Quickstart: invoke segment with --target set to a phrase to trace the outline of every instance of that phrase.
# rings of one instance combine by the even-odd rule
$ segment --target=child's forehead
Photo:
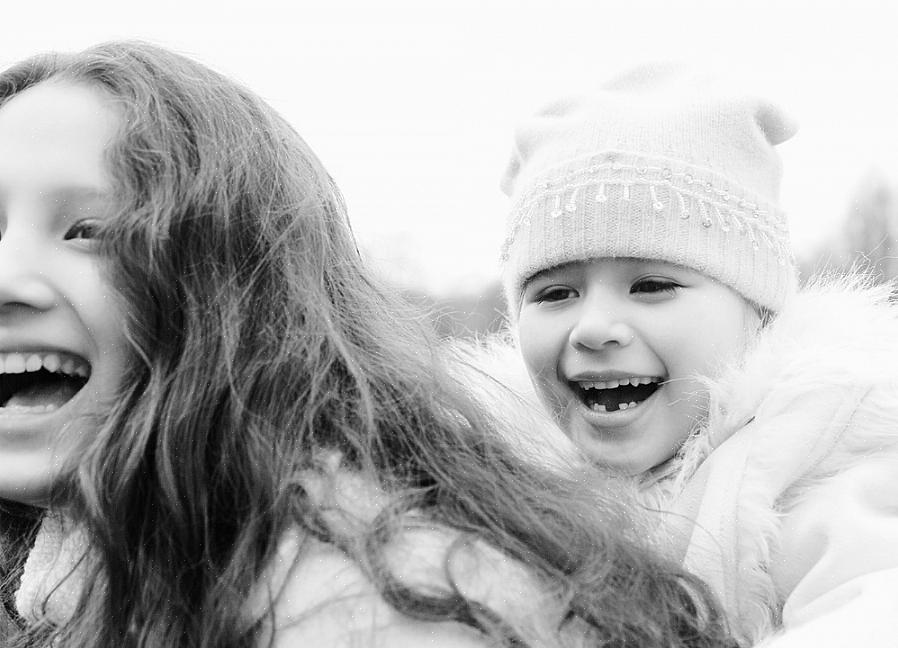
[[[566,275],[579,275],[595,270],[607,272],[638,273],[649,271],[663,271],[683,273],[693,273],[697,271],[686,267],[662,260],[631,257],[602,257],[573,261],[543,269],[528,278],[527,283],[538,279]]]

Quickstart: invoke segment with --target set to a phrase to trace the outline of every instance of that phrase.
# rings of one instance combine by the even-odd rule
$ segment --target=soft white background
[[[78,49],[108,38],[140,38],[174,48],[244,82],[280,110],[313,146],[337,180],[347,199],[354,228],[366,255],[400,283],[438,293],[474,289],[495,277],[506,204],[497,184],[511,146],[513,125],[553,97],[593,86],[627,66],[651,60],[704,61],[756,80],[791,110],[803,125],[798,136],[782,147],[786,171],[782,200],[791,217],[798,254],[807,254],[837,232],[860,178],[874,168],[898,179],[898,12],[893,2],[868,0],[618,0],[614,2],[562,0],[334,0],[278,2],[97,1],[29,2],[3,2],[0,66],[45,49]]]

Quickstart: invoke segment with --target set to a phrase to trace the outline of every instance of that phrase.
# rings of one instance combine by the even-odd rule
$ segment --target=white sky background
[[[589,88],[631,65],[654,60],[704,61],[756,80],[798,118],[802,130],[781,148],[785,167],[782,204],[790,215],[797,253],[807,254],[835,233],[861,176],[873,167],[898,180],[898,13],[889,0],[615,0],[376,0],[145,2],[102,0],[4,3],[0,66],[41,51],[79,49],[99,41],[120,38],[145,39],[187,54],[247,84],[285,115],[321,157],[346,196],[354,229],[366,256],[399,283],[436,292],[472,291],[498,275],[497,252],[502,239],[507,200],[497,186],[511,148],[514,124],[557,96]]]

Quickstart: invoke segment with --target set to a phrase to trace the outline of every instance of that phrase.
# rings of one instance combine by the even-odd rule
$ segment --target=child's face
[[[714,376],[721,365],[741,353],[760,321],[752,308],[731,289],[695,271],[663,262],[634,259],[604,259],[568,264],[536,275],[525,287],[519,319],[519,337],[526,364],[542,400],[555,415],[563,430],[597,463],[631,474],[639,474],[671,458],[707,410],[707,396],[696,376]]]
[[[103,94],[89,86],[47,81],[21,93],[0,108],[0,368],[0,497],[41,504],[62,460],[93,432],[90,415],[113,396],[124,366],[123,314],[106,279],[91,232],[91,226],[112,216],[111,180],[104,162],[104,151],[117,129],[120,119]]]

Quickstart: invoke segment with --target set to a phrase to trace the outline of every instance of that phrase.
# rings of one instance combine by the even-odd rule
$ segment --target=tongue
[[[78,392],[80,385],[72,380],[62,379],[37,383],[27,386],[12,395],[3,407],[24,407],[47,406],[60,407],[68,401]]]

